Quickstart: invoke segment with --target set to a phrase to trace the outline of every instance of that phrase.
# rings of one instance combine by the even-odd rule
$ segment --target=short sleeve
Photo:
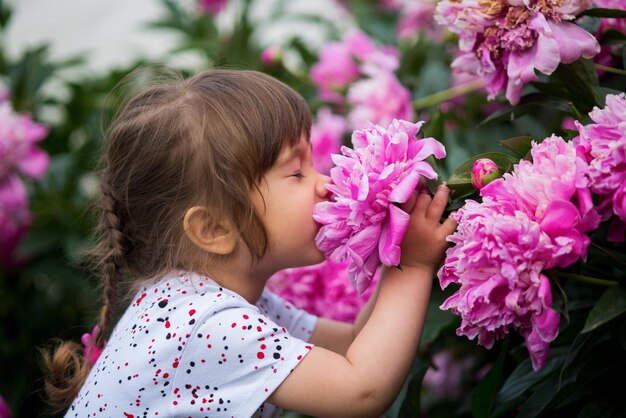
[[[198,324],[184,349],[184,364],[179,365],[175,380],[174,401],[179,405],[185,404],[187,407],[180,409],[175,406],[172,410],[175,415],[206,411],[212,416],[252,416],[311,349],[311,345],[289,333],[286,328],[279,325],[253,305],[245,306],[229,306],[208,315]]]
[[[266,289],[265,288],[257,304],[262,313],[266,315],[276,323],[286,328],[290,334],[305,341],[309,341],[317,323],[317,317],[303,310],[296,307],[291,303]]]

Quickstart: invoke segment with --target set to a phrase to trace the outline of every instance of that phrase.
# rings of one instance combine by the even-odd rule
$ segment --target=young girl
[[[328,198],[327,179],[312,167],[309,137],[311,118],[306,102],[290,88],[269,76],[253,71],[208,70],[191,78],[151,87],[129,101],[111,126],[106,140],[102,181],[100,258],[104,283],[104,301],[95,337],[96,347],[87,347],[85,354],[102,351],[98,359],[85,359],[82,347],[66,341],[47,357],[47,391],[54,406],[68,409],[66,417],[105,416],[148,417],[159,416],[274,417],[284,408],[315,416],[381,416],[397,396],[412,363],[422,331],[433,274],[447,246],[445,238],[455,230],[454,220],[439,223],[450,192],[442,186],[432,198],[427,194],[416,195],[402,207],[412,217],[402,245],[402,269],[386,269],[376,294],[353,325],[315,318],[263,289],[269,276],[281,269],[318,263],[324,259],[314,242],[319,227],[312,218],[314,204]],[[122,290],[128,281],[134,285],[133,299],[126,299]],[[116,308],[125,299],[127,307],[116,324]]]

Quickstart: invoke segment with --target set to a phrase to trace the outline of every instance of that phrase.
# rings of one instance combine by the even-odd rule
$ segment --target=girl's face
[[[265,175],[259,186],[260,193],[253,192],[252,200],[262,219],[269,239],[268,251],[260,262],[263,269],[274,271],[292,267],[316,264],[324,260],[324,256],[315,244],[315,237],[320,227],[312,218],[313,210],[316,203],[328,199],[328,192],[325,187],[329,182],[329,178],[319,173],[313,168],[311,156],[311,147],[303,134],[295,148],[288,147],[283,150],[276,163]]]

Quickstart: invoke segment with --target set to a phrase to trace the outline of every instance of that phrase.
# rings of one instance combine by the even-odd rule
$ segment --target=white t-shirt
[[[296,308],[277,296],[265,290],[256,305],[252,305],[239,295],[221,287],[211,279],[192,273],[181,273],[164,278],[154,285],[141,290],[121,318],[106,346],[67,413],[66,417],[208,417],[278,417],[281,410],[265,401],[312,348],[307,342],[316,324],[316,317]]]

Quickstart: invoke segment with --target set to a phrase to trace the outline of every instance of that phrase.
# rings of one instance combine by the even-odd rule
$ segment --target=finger
[[[400,204],[400,208],[407,213],[410,214],[414,209],[417,198],[417,193],[413,192],[407,201],[407,202]]]
[[[426,213],[426,217],[430,219],[434,219],[439,220],[442,216],[446,206],[448,202],[448,198],[450,194],[450,190],[446,186],[442,184],[438,188],[434,196],[433,197],[432,202],[429,206]]]
[[[454,217],[455,213],[451,213],[449,217],[440,225],[440,231],[447,236],[452,234],[453,233],[454,233],[457,228],[458,224],[455,220]]]
[[[424,216],[426,215],[427,208],[428,208],[432,201],[432,199],[429,194],[421,193],[417,196],[417,198],[413,212],[414,211]]]

